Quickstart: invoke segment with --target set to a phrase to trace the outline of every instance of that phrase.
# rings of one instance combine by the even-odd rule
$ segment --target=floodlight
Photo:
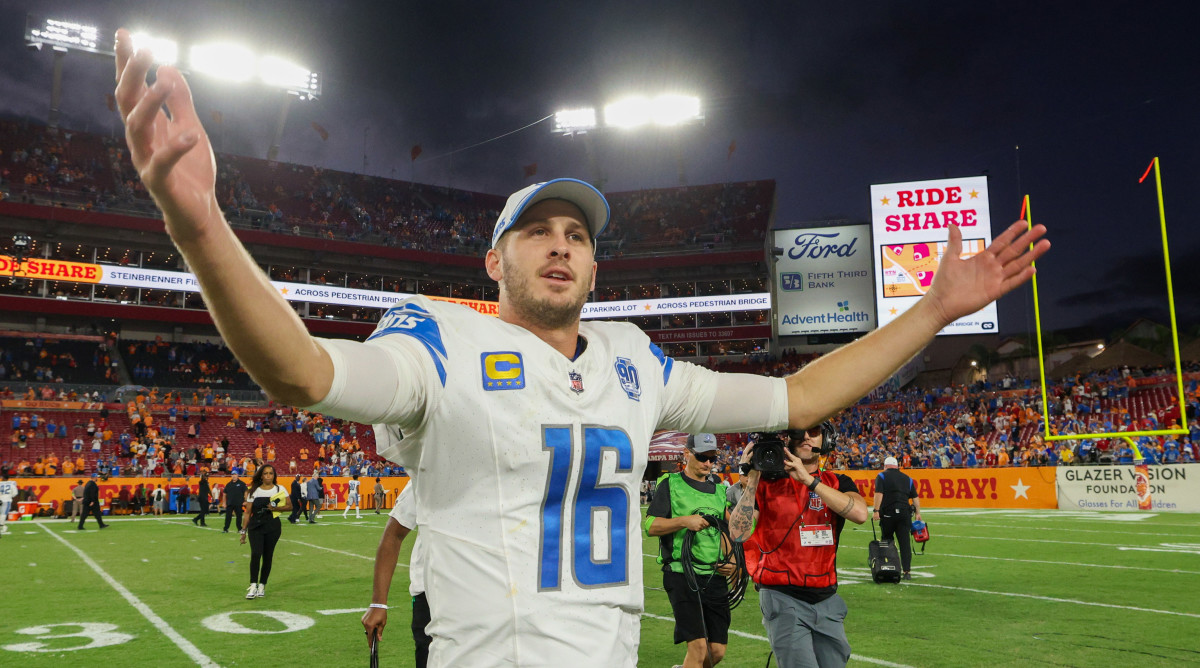
[[[651,103],[652,120],[657,125],[670,126],[700,119],[700,100],[696,97],[673,94],[665,94],[657,97]]]
[[[299,92],[308,91],[312,82],[312,73],[308,69],[276,56],[263,56],[258,61],[258,77],[265,84],[271,86]]]
[[[596,128],[596,113],[594,108],[559,110],[555,115],[555,131],[567,133],[585,132]]]
[[[612,103],[606,106],[604,110],[605,125],[616,127],[629,128],[637,127],[649,123],[652,117],[651,104],[650,100],[643,96],[635,96]]]
[[[174,65],[178,59],[178,45],[174,40],[153,36],[145,32],[136,32],[131,35],[133,47],[135,52],[140,49],[148,49],[153,53],[155,63],[162,65]]]
[[[28,43],[48,43],[56,50],[65,51],[72,48],[97,52],[99,39],[99,32],[97,27],[70,21],[64,21],[53,19],[46,19],[39,22],[31,16],[27,19],[26,39]]]
[[[236,44],[219,43],[213,44],[193,46],[190,51],[190,66],[192,70],[218,78],[236,82],[248,81],[255,73],[255,54],[247,48]]]

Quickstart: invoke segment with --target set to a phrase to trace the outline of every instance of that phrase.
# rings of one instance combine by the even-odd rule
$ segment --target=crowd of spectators
[[[223,389],[258,389],[229,349],[222,343],[197,342],[185,343],[166,343],[160,336],[151,341],[123,339],[121,343],[125,363],[129,369],[132,380],[137,384],[175,387],[218,386]],[[211,404],[211,388],[204,399]]]
[[[72,440],[65,420],[58,424],[34,411],[16,411],[6,418],[12,434],[9,459],[2,466],[14,476],[46,476],[94,473],[109,476],[192,476],[207,472],[250,476],[266,462],[275,465],[279,473],[310,475],[318,471],[325,475],[402,475],[404,470],[375,456],[370,428],[303,410],[273,407],[265,411],[224,405],[218,396],[215,404],[175,404],[180,395],[164,395],[164,403],[155,403],[155,394],[143,392],[124,405],[125,422],[112,421],[108,406],[75,419],[88,421],[74,425],[77,435]],[[31,457],[25,454],[27,445],[36,438],[61,447]],[[275,442],[294,434],[304,435],[301,447],[286,450]],[[236,438],[243,431],[248,438]]]
[[[153,211],[153,206],[130,161],[123,137],[112,137],[45,126],[30,121],[0,121],[0,185],[20,190],[19,200],[48,199],[66,206],[63,195],[71,195],[72,205],[88,210],[131,209],[146,212]]]
[[[91,453],[95,471],[112,475],[195,475],[203,471],[249,475],[265,462],[275,463],[281,474],[306,475],[396,475],[402,469],[379,458],[361,439],[370,434],[370,428],[301,410],[274,408],[265,412],[228,406],[228,398],[205,387],[190,394],[168,393],[159,399],[157,389],[144,392],[125,405],[128,427],[114,428],[104,408],[86,424],[86,436],[69,441],[69,451],[39,458],[20,458],[28,438],[45,437],[67,444],[68,426],[27,411],[11,414],[11,461],[4,464],[16,475],[70,475],[85,472],[85,454]],[[912,388],[864,400],[834,418],[842,439],[827,463],[832,468],[879,469],[885,456],[896,456],[905,468],[957,468],[1133,462],[1134,452],[1121,438],[1083,439],[1047,443],[1043,438],[1041,390],[1032,379],[1007,376],[998,380],[928,389]],[[1186,418],[1179,413],[1172,370],[1116,368],[1055,381],[1047,389],[1052,435],[1187,428],[1188,435],[1138,438],[1138,452],[1149,464],[1200,462],[1200,365],[1192,364],[1185,369]],[[782,376],[791,373],[815,357],[788,351],[779,357],[747,356],[741,363],[710,363],[720,369]],[[723,434],[717,471],[730,472],[747,442],[747,434]],[[277,460],[276,440],[294,434],[304,434],[303,444]],[[230,448],[229,434],[244,431],[253,442]]]
[[[0,337],[0,383],[118,383],[116,372],[112,366],[111,345],[109,341],[58,339],[51,336],[36,335],[32,336],[10,336]]]
[[[827,466],[840,469],[883,469],[883,459],[890,455],[899,458],[904,468],[956,468],[1074,464],[1132,463],[1135,452],[1122,438],[1085,439],[1045,442],[1040,384],[1035,379],[1006,376],[996,380],[928,389],[914,388],[862,400],[833,419],[841,436],[839,447],[828,457]],[[1186,428],[1189,434],[1135,438],[1139,453],[1149,464],[1200,462],[1200,364],[1191,363],[1184,366],[1186,416],[1180,416],[1173,369],[1159,367],[1132,369],[1125,367],[1072,376],[1048,385],[1050,434],[1058,435]],[[788,351],[780,356],[746,356],[739,362],[708,363],[718,370],[781,376],[789,375],[817,356]],[[721,446],[716,471],[727,473],[735,471],[738,458],[748,442],[749,434],[719,435]]]
[[[482,255],[490,245],[491,230],[506,197],[226,154],[218,155],[217,193],[221,206],[231,220],[279,234],[300,235],[443,253]],[[100,211],[116,210],[137,215],[153,215],[155,208],[132,166],[123,136],[112,137],[37,125],[28,121],[0,121],[0,185],[20,192],[16,198]],[[683,249],[702,250],[761,242],[768,227],[774,200],[774,181],[757,181],[611,193],[612,219],[597,254],[602,259]]]

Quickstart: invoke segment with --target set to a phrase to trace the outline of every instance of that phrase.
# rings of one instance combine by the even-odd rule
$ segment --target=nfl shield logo
[[[569,371],[570,389],[577,394],[582,393],[584,390],[582,375],[574,370]]]

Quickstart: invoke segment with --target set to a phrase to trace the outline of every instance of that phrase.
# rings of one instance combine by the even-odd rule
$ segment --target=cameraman
[[[901,556],[902,576],[903,580],[911,580],[910,566],[912,553],[910,539],[912,528],[912,519],[921,520],[918,496],[914,480],[899,470],[896,458],[888,455],[884,462],[884,471],[878,475],[875,482],[874,511],[873,518],[879,521],[883,540],[895,540]]]
[[[715,484],[709,477],[717,455],[717,442],[713,433],[688,436],[684,470],[664,476],[655,490],[644,525],[648,536],[660,536],[659,562],[663,564],[663,584],[672,606],[675,619],[674,643],[688,643],[683,668],[710,668],[721,661],[726,651],[730,618],[726,575],[733,571],[734,565],[713,566],[721,559],[721,534],[704,516],[727,519],[725,486]],[[698,589],[694,589],[685,574],[682,549],[688,531],[693,532],[690,555]]]
[[[788,432],[790,442],[782,442],[782,457],[753,457],[756,449],[766,454],[781,444],[782,438],[764,437],[743,452],[740,466],[746,478],[746,492],[730,513],[730,534],[734,541],[744,542],[745,558],[750,575],[760,592],[760,605],[770,644],[781,668],[827,668],[846,665],[852,651],[842,626],[848,607],[837,593],[836,553],[845,518],[862,525],[868,518],[867,506],[850,477],[819,469],[819,455],[834,450],[838,434],[829,420],[803,431]],[[750,469],[753,460],[766,471]]]

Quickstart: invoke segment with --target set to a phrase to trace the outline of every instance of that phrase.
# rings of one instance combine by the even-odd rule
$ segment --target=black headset
[[[817,454],[823,455],[831,453],[837,446],[840,436],[836,428],[831,420],[825,420],[820,425],[822,436],[822,444],[820,448],[816,450]],[[788,430],[787,432],[791,438],[796,439],[804,438],[805,430]]]

